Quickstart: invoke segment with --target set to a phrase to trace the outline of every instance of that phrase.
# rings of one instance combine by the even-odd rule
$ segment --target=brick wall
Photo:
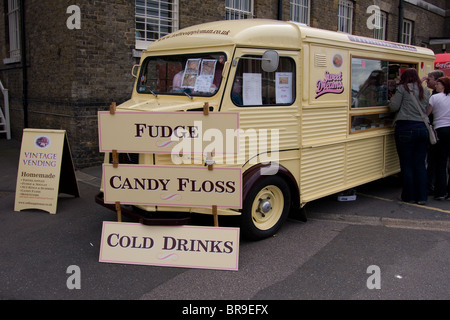
[[[68,30],[66,22],[70,15],[66,13],[67,8],[75,2],[68,0],[27,0],[26,5],[26,30],[28,77],[28,109],[29,127],[34,128],[59,129],[67,130],[74,161],[77,167],[82,167],[102,162],[102,156],[98,151],[97,111],[105,109],[114,101],[119,103],[129,99],[134,81],[130,70],[137,60],[131,56],[135,45],[134,30],[134,1],[78,1],[82,16],[81,30]],[[2,71],[0,76],[6,87],[10,90],[11,102],[11,119],[14,137],[20,138],[23,124],[22,81],[22,70],[19,65]],[[2,48],[2,60],[6,54]]]
[[[206,22],[221,20],[225,20],[225,1],[197,0],[179,0],[180,18],[180,29],[190,26]]]
[[[97,111],[106,110],[113,101],[121,103],[130,97],[134,80],[130,73],[132,66],[139,61],[132,56],[135,45],[135,28],[134,24],[135,2],[128,0],[98,0],[94,1],[82,0],[26,0],[26,14],[28,90],[28,109],[29,127],[67,130],[73,156],[76,167],[85,167],[102,161],[102,155],[98,152]],[[24,120],[24,114],[22,96],[22,73],[21,64],[3,65],[3,59],[8,56],[6,44],[7,35],[5,15],[6,1],[2,0],[0,4],[0,78],[10,93],[12,134],[15,139],[21,139]],[[179,22],[180,28],[210,21],[225,19],[225,0],[179,0],[180,17]],[[366,12],[367,7],[374,4],[379,6],[384,11],[388,11],[387,40],[397,41],[398,0],[393,1],[381,0],[354,0],[354,12],[353,33],[371,37],[374,31],[367,29],[366,23],[369,16]],[[409,3],[405,3],[405,18],[415,20],[415,44],[427,43],[429,37],[443,37],[449,34],[444,18]],[[313,0],[311,4],[311,26],[331,30],[337,30],[338,0]],[[256,18],[278,19],[279,0],[255,0],[254,13]],[[80,7],[82,16],[81,30],[69,30],[65,24],[70,14],[66,13],[67,7],[75,3]],[[282,0],[282,20],[289,20],[290,0]],[[428,0],[429,3],[450,9],[444,0]]]

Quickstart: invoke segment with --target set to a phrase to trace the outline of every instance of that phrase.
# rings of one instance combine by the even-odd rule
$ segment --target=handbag
[[[410,92],[411,96],[412,96],[415,103],[428,130],[429,134],[429,140],[432,145],[435,145],[438,141],[439,140],[437,134],[437,133],[432,125],[432,124],[429,123],[429,119],[428,118],[423,112],[421,109],[416,97],[414,96],[413,92]]]

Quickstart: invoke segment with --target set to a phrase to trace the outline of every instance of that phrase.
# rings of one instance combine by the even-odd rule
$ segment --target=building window
[[[413,25],[413,22],[405,19],[403,22],[402,39],[402,43],[407,44],[412,44]]]
[[[290,19],[293,21],[301,23],[308,25],[310,25],[310,0],[291,0],[290,3],[291,7],[290,8]]]
[[[353,10],[353,2],[346,0],[339,0],[338,17],[338,26],[337,31],[351,34],[352,32]]]
[[[387,18],[387,14],[381,11],[376,13],[375,19],[374,38],[377,39],[382,40],[386,40],[386,32]]]
[[[179,0],[136,0],[135,4],[136,36],[136,49],[146,49],[150,43],[166,35],[178,30],[179,12]]]
[[[21,58],[20,37],[19,18],[20,14],[19,5],[19,0],[8,0],[8,13],[7,11],[9,42],[9,58],[4,59],[4,64],[20,62]]]
[[[225,19],[228,20],[251,19],[253,18],[253,6],[254,8],[253,0],[226,0],[225,9],[225,15],[226,13]]]

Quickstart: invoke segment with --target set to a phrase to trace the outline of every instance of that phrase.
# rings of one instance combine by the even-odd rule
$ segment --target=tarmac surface
[[[94,196],[98,193],[101,180],[101,167],[97,166],[75,171],[80,191],[80,198],[62,195],[58,198],[58,214],[51,215],[33,210],[14,212],[14,201],[21,143],[14,140],[0,139],[0,299],[91,300],[106,299],[110,300],[129,299],[158,300],[251,300],[370,299],[450,299],[450,255],[448,250],[450,242],[450,201],[435,201],[431,197],[426,206],[402,203],[398,199],[400,187],[398,178],[386,178],[357,188],[357,201],[339,202],[332,196],[307,204],[308,223],[289,220],[276,236],[260,242],[240,242],[239,272],[235,272],[99,263],[98,258],[103,221],[115,221],[115,213],[95,203]],[[382,274],[382,290],[368,290],[366,282],[369,275],[366,271],[369,265],[380,266]],[[72,264],[81,267],[82,290],[69,290],[66,285],[69,276],[66,271]]]

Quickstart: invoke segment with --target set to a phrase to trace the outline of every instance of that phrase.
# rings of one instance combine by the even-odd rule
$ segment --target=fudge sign
[[[237,113],[211,113],[205,117],[203,113],[195,112],[181,112],[169,113],[147,112],[116,112],[113,116],[108,112],[99,112],[98,117],[99,121],[99,136],[100,152],[110,152],[114,150],[124,153],[128,152],[170,154],[175,146],[183,140],[191,141],[193,153],[201,153],[212,143],[208,137],[212,134],[216,136],[226,137],[228,132],[236,132],[239,127],[239,117]],[[225,154],[235,154],[238,152],[234,149],[222,151],[216,150],[216,154],[220,153]]]

